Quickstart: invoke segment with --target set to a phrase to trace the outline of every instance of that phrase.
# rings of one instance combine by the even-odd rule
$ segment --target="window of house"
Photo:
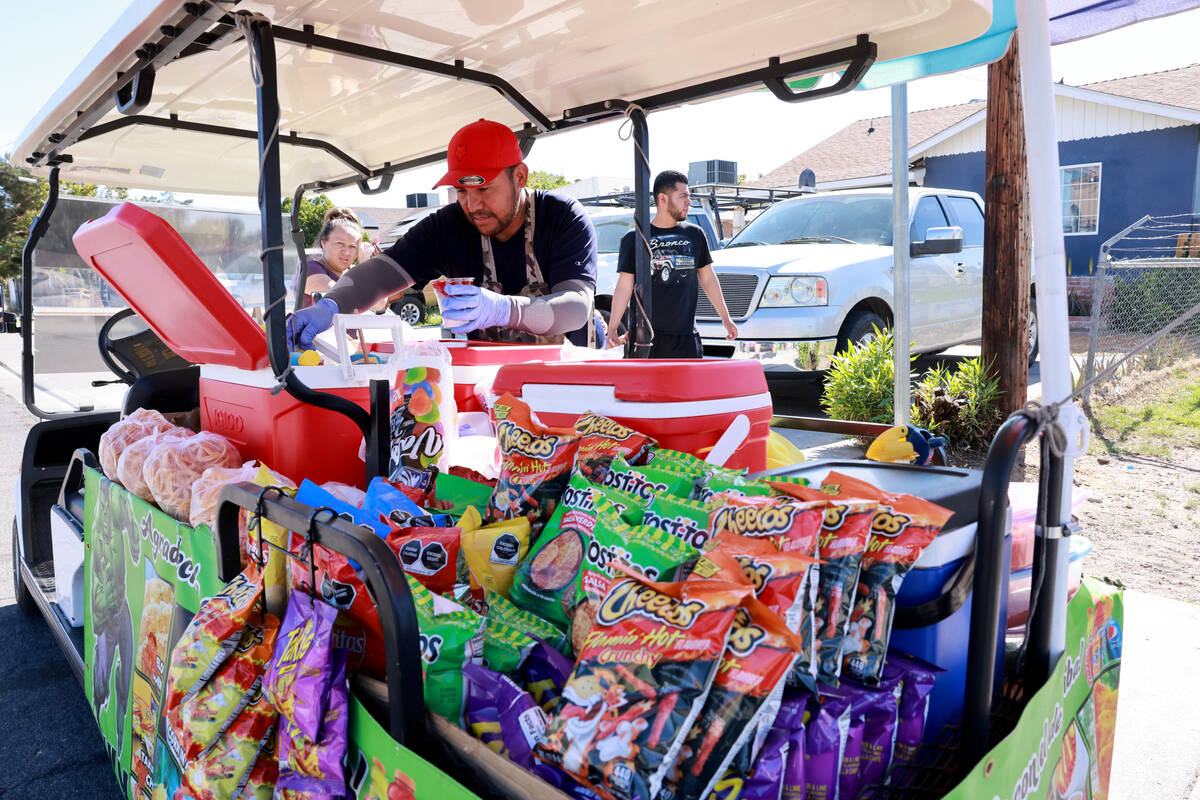
[[[1063,223],[1063,235],[1095,235],[1098,230],[1098,224],[1101,184],[1101,163],[1062,166],[1060,170]]]

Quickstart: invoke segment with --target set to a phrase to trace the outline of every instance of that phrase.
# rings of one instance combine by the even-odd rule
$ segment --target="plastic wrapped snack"
[[[528,552],[531,535],[530,521],[525,517],[496,521],[484,526],[475,508],[469,508],[460,520],[462,554],[470,576],[470,586],[481,601],[484,591],[492,591],[508,597],[518,566]]]
[[[457,435],[456,408],[454,400],[454,387],[451,375],[451,357],[445,346],[435,341],[418,343],[407,350],[403,369],[397,373],[391,394],[389,423],[391,436],[388,471],[389,479],[396,480],[402,470],[409,468],[421,470],[434,466],[444,470],[449,466],[448,454]]]
[[[579,659],[536,754],[538,758],[561,769],[606,797],[626,800],[655,798],[664,780],[671,775],[724,654],[738,605],[753,590],[739,574],[739,583],[723,580],[693,580],[672,584],[653,583],[630,571],[630,576],[613,582],[596,616],[596,622],[579,655]]]
[[[148,502],[154,502],[153,495],[146,483],[143,474],[144,461],[158,444],[169,439],[183,439],[196,435],[187,428],[172,427],[149,434],[126,446],[117,462],[116,473],[120,483],[132,493]]]
[[[148,435],[174,427],[163,416],[156,411],[145,409],[138,409],[130,415],[114,423],[101,435],[98,448],[98,455],[104,474],[111,480],[119,482],[118,462],[123,451],[131,444]]]
[[[443,528],[433,527],[407,527],[399,528],[387,536],[386,541],[389,547],[397,556],[406,572],[436,594],[443,595],[451,593],[465,571],[461,555],[461,530],[456,527]]]
[[[208,467],[192,485],[192,496],[189,509],[189,523],[193,528],[206,523],[210,528],[215,528],[219,494],[222,487],[228,484],[243,482],[254,482],[258,471],[257,462],[249,461],[239,467]]]
[[[484,630],[485,620],[474,612],[446,599],[434,595],[409,576],[408,580],[417,615],[424,675],[424,695],[427,708],[457,724],[461,724],[465,699],[463,679],[463,665],[481,662],[485,635]]]
[[[207,468],[216,466],[231,468],[239,466],[242,461],[237,449],[225,438],[217,434],[205,432],[183,439],[170,439],[160,442],[150,453],[143,466],[143,476],[158,506],[176,519],[185,520],[189,518],[193,484]]]
[[[268,667],[264,683],[264,690],[272,704],[307,738],[317,741],[328,700],[333,654],[330,638],[338,611],[334,607],[298,592],[292,592],[278,638],[279,645]]]
[[[530,406],[509,394],[505,394],[494,405],[492,413],[496,423],[497,439],[503,460],[499,479],[488,504],[487,517],[492,520],[509,519],[519,516],[529,516],[540,532],[541,524],[551,517],[569,480],[580,436],[571,428],[554,428],[535,423]]]
[[[774,723],[786,681],[800,646],[797,636],[787,628],[782,619],[761,602],[753,598],[745,598],[737,616],[720,666],[702,710],[689,732],[683,748],[684,764],[676,779],[665,782],[659,797],[668,800],[675,798],[706,797],[745,745],[761,745]]]
[[[329,669],[328,698],[323,715],[319,738],[315,739],[307,737],[296,723],[285,716],[281,720],[279,735],[279,774],[276,789],[309,793],[303,797],[342,797],[345,790],[346,781],[343,763],[348,744],[349,708],[349,697],[346,667],[347,653],[343,650],[334,651]]]
[[[831,471],[824,485],[839,485],[843,491],[865,496],[876,490],[879,504],[872,521],[871,538],[862,559],[856,595],[843,645],[843,668],[846,673],[870,685],[877,685],[881,677],[895,611],[895,600],[903,579],[926,547],[932,543],[953,512],[917,497],[883,493],[857,479]]]
[[[468,730],[492,749],[527,770],[533,766],[533,747],[543,738],[547,719],[545,713],[528,693],[502,674],[473,664],[463,666],[464,681],[466,685],[466,717]]]
[[[586,412],[575,422],[575,430],[581,436],[575,463],[576,470],[589,478],[594,468],[607,467],[615,456],[620,455],[633,464],[641,463],[649,449],[655,446],[655,440],[611,419],[592,412]]]

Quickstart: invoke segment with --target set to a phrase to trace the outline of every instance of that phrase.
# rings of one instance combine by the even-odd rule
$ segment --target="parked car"
[[[605,315],[611,307],[611,302],[617,279],[617,265],[621,240],[627,232],[634,229],[634,212],[631,208],[584,206],[595,227],[597,238],[598,260],[596,294],[596,305]],[[701,208],[694,205],[690,210],[687,221],[698,226],[704,231],[710,250],[715,252],[722,245],[711,216]]]
[[[890,326],[894,321],[891,188],[825,192],[783,201],[762,212],[714,255],[714,265],[729,311],[739,327],[739,338],[732,343],[724,339],[723,328],[708,299],[701,293],[696,322],[707,354],[757,358],[770,370],[806,370],[827,368],[833,355],[874,336],[875,329]],[[983,202],[975,193],[925,187],[910,188],[910,319],[914,352],[936,352],[977,339],[981,336],[983,243]],[[1036,319],[1032,311],[1028,347],[1031,362],[1037,351]]]

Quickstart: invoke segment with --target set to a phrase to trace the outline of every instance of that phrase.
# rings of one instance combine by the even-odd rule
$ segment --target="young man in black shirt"
[[[737,329],[726,307],[719,283],[711,267],[711,259],[706,238],[701,228],[686,221],[691,202],[687,178],[678,171],[668,170],[659,174],[652,185],[656,209],[648,239],[651,252],[651,322],[653,335],[650,358],[702,358],[702,344],[694,324],[698,295],[698,288],[702,288],[721,319],[728,339],[736,339]],[[636,248],[646,246],[635,228],[624,236],[621,242],[618,261],[618,282],[613,296],[607,345],[611,347],[624,343],[626,336],[618,336],[617,327],[625,312],[634,289]]]
[[[597,256],[594,227],[578,202],[571,198],[526,188],[528,173],[516,136],[505,125],[482,119],[462,127],[448,145],[448,172],[434,186],[450,185],[456,190],[458,203],[442,207],[422,220],[387,250],[344,273],[323,300],[290,316],[287,333],[294,349],[310,348],[314,336],[331,326],[335,312],[358,312],[411,285],[421,286],[438,276],[473,278],[474,284],[450,285],[441,310],[460,323],[451,332],[491,341],[560,342],[568,335],[575,344],[586,344],[591,326]]]

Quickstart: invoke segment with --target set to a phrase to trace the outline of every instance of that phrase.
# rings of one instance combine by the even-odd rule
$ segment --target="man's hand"
[[[336,303],[332,299],[322,298],[310,307],[299,310],[288,317],[286,327],[286,336],[290,350],[301,351],[311,349],[314,337],[332,325],[334,315],[339,311]]]
[[[737,338],[738,334],[738,330],[736,325],[729,317],[722,320],[725,331],[727,340],[733,340]]]
[[[609,349],[626,344],[628,334],[619,334],[615,327],[610,327],[606,337],[606,348]]]
[[[458,326],[450,329],[453,334],[461,334],[496,326],[509,327],[513,305],[507,296],[470,284],[447,284],[445,288],[447,297],[442,301],[441,309],[443,317],[461,321]]]

